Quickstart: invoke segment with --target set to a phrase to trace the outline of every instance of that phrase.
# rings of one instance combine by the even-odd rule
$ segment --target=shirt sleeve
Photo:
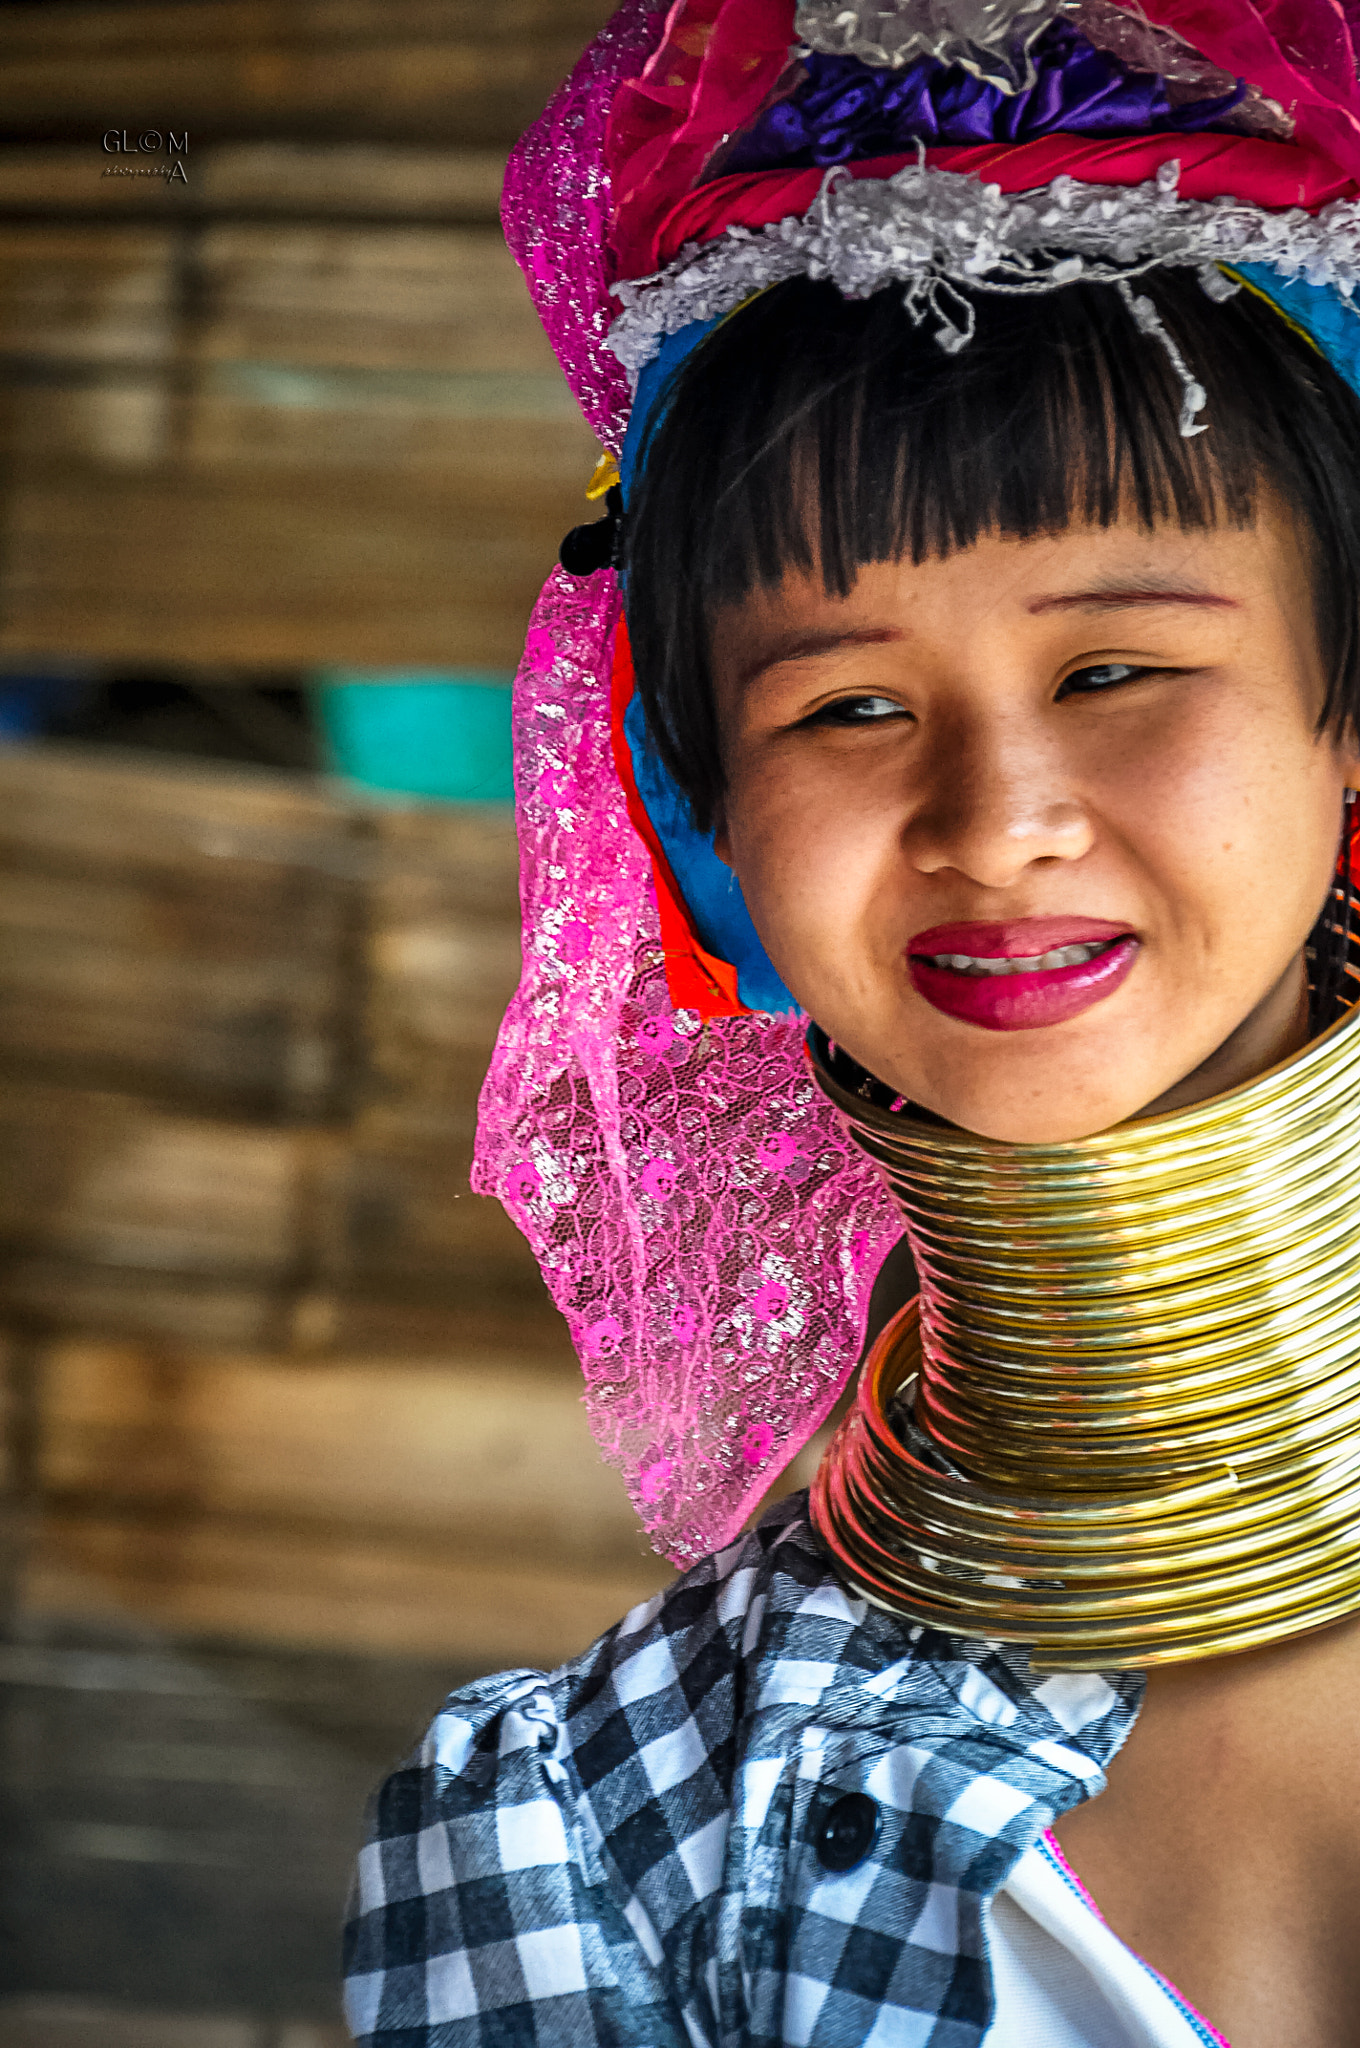
[[[560,1707],[553,1680],[522,1670],[487,1679],[449,1699],[418,1753],[388,1778],[373,1804],[367,1843],[360,1854],[345,1936],[345,2012],[351,2032],[367,2048],[661,2048],[690,2048],[679,2014],[608,1886],[564,1756]]]

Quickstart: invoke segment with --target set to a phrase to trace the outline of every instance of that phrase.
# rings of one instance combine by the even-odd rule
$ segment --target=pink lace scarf
[[[700,1020],[669,1002],[649,860],[630,823],[611,756],[609,715],[610,655],[620,599],[612,572],[579,581],[554,571],[533,616],[515,693],[516,790],[521,852],[523,971],[482,1090],[474,1187],[500,1199],[530,1242],[583,1363],[589,1421],[605,1458],[618,1466],[656,1549],[683,1565],[730,1540],[780,1470],[826,1418],[859,1354],[871,1281],[900,1227],[874,1173],[850,1145],[807,1075],[797,1021],[748,1016]],[[570,384],[602,443],[619,448],[630,398],[623,370],[608,350],[606,118],[617,86],[636,75],[662,35],[664,16],[634,3],[616,15],[511,158],[505,190],[504,226]]]

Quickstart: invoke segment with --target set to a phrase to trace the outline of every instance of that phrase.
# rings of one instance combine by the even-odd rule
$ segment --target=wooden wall
[[[262,668],[326,664],[514,666],[529,607],[564,530],[579,519],[596,446],[573,404],[495,224],[505,153],[609,8],[599,0],[449,0],[21,0],[5,8],[0,70],[0,219],[0,429],[11,463],[0,549],[0,652]],[[104,135],[158,135],[162,149],[129,156],[103,148]],[[178,160],[185,179],[154,176]],[[168,137],[189,137],[175,159]]]
[[[494,812],[367,807],[307,779],[42,747],[0,751],[0,1321],[23,1347],[27,1481],[42,1510],[24,1572],[24,1604],[54,1613],[129,1612],[183,1631],[454,1655],[466,1663],[559,1660],[663,1581],[617,1481],[598,1461],[583,1420],[577,1365],[527,1249],[496,1203],[471,1195],[468,1178],[477,1089],[518,965],[515,845],[510,819]]]
[[[19,1596],[35,1612],[133,1615],[181,1632],[428,1653],[469,1664],[559,1659],[665,1579],[584,1429],[577,1367],[526,1250],[499,1210],[467,1186],[476,1092],[519,957],[510,823],[495,814],[364,806],[313,780],[41,746],[0,752],[0,1326],[10,1351],[12,1495],[35,1506]],[[237,679],[337,666],[510,669],[561,533],[580,519],[595,455],[495,224],[505,153],[610,8],[599,0],[10,0],[0,53],[0,669],[39,659]],[[189,135],[172,182],[169,152],[106,152],[102,136]]]

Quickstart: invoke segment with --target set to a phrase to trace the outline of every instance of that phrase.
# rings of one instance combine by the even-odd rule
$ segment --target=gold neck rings
[[[862,1148],[881,1166],[901,1210],[921,1277],[921,1295],[884,1330],[813,1488],[813,1519],[845,1583],[877,1606],[929,1626],[999,1642],[1031,1644],[1035,1669],[1096,1670],[1182,1661],[1261,1646],[1324,1625],[1360,1608],[1360,1006],[1290,1060],[1240,1088],[1180,1113],[1130,1122],[1092,1139],[1052,1145],[1006,1145],[874,1106],[839,1085],[815,1051],[812,1070]]]

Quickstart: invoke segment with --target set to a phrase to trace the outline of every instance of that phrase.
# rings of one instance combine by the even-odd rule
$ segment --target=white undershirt
[[[1227,2048],[1221,2037],[1187,2007],[1165,1982],[1116,1937],[1043,1839],[1021,1858],[988,1911],[988,1947],[996,2002],[995,2019],[984,2037],[983,2048]]]

